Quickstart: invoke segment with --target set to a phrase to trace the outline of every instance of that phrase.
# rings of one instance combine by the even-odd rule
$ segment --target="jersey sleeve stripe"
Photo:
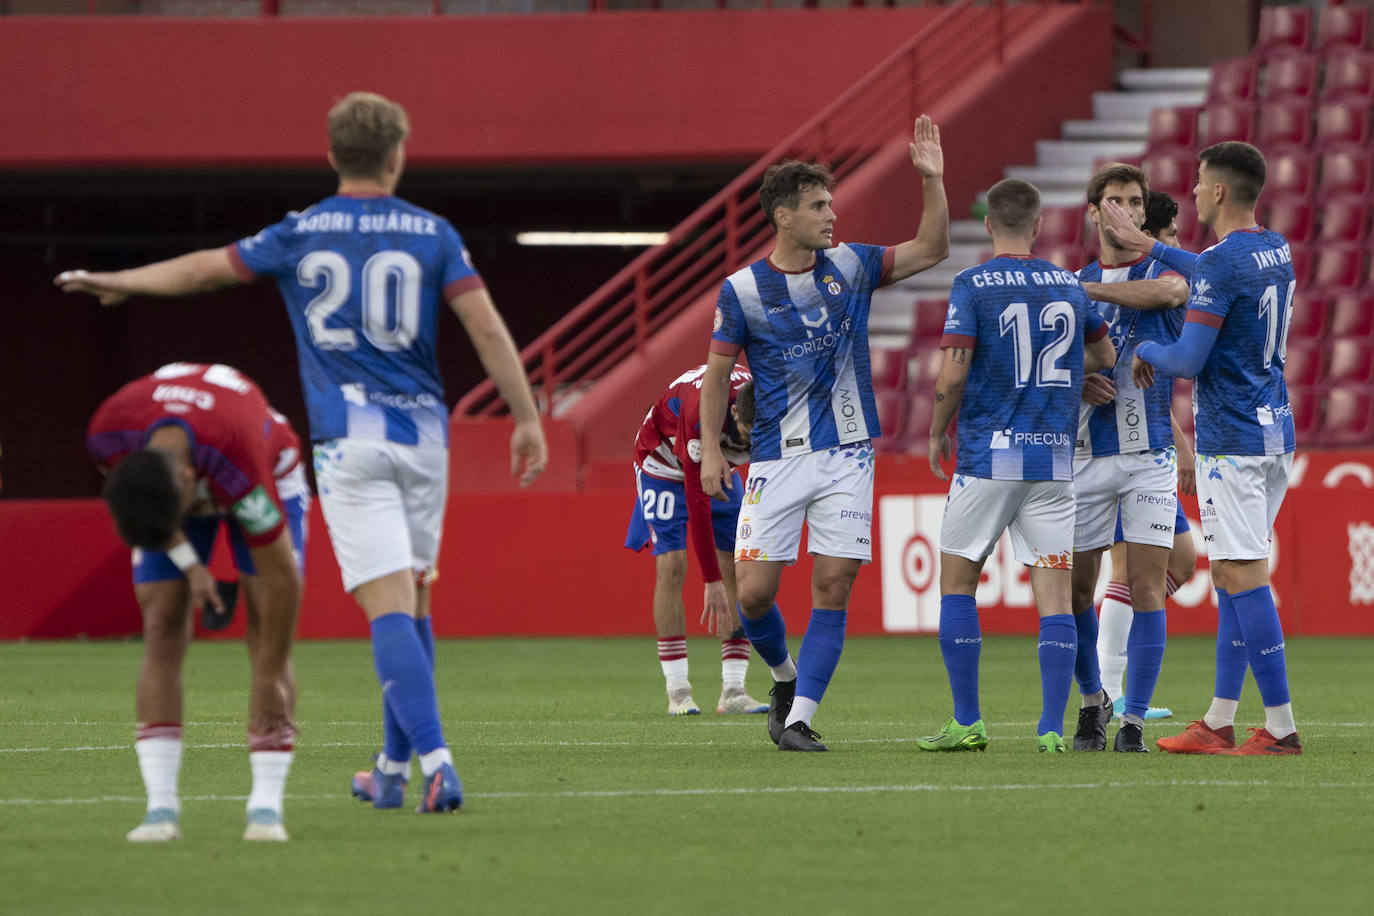
[[[1085,343],[1091,343],[1101,339],[1108,334],[1109,328],[1105,322],[1096,329],[1096,330],[1085,335]]]
[[[715,353],[732,356],[737,356],[742,349],[741,344],[713,339],[710,343],[710,352]]]
[[[882,257],[882,270],[878,285],[883,286],[893,283],[892,277],[895,264],[895,247],[889,246],[884,249]]]
[[[225,247],[232,267],[239,280],[245,283],[250,283],[257,279],[257,274],[244,262],[237,243],[232,243]]]
[[[944,334],[941,338],[939,345],[941,349],[966,349],[970,350],[974,349],[977,342],[976,336],[956,334]]]
[[[1186,315],[1186,322],[1201,324],[1208,327],[1219,328],[1223,325],[1224,317],[1217,315],[1198,309],[1189,309]]]
[[[444,301],[449,302],[461,295],[472,290],[486,288],[481,275],[472,274],[454,281],[443,288]]]

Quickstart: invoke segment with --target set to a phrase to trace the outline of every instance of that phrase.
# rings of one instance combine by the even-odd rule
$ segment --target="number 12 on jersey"
[[[1071,304],[1064,301],[1055,301],[1043,305],[1036,320],[1040,330],[1050,332],[1058,330],[1059,334],[1042,349],[1037,359],[1032,353],[1031,322],[1028,302],[1011,302],[999,316],[999,336],[1012,335],[1016,383],[1016,388],[1022,388],[1031,382],[1032,367],[1035,373],[1034,384],[1038,387],[1070,387],[1073,383],[1071,370],[1057,365],[1071,346],[1076,329],[1076,315]]]

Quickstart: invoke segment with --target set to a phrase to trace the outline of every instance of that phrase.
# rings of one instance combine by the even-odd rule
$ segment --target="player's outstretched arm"
[[[735,356],[712,352],[708,356],[708,360],[703,378],[700,399],[700,421],[702,430],[722,430],[729,399],[730,374],[735,365]],[[704,436],[702,438],[701,483],[703,491],[714,499],[725,499],[724,491],[732,486],[732,471],[721,450],[718,436]]]
[[[450,302],[450,306],[461,321],[487,373],[510,408],[516,424],[511,440],[512,474],[519,476],[521,486],[528,486],[547,467],[547,445],[532,394],[517,350],[505,324],[486,290],[478,288],[461,293]]]
[[[1144,311],[1168,309],[1182,305],[1187,301],[1189,289],[1187,281],[1176,273],[1156,278],[1110,283],[1085,282],[1081,285],[1091,299],[1101,302],[1109,302]]]
[[[927,115],[921,115],[915,122],[912,141],[909,145],[909,153],[912,163],[922,175],[923,213],[915,238],[895,246],[892,281],[899,281],[935,265],[947,258],[949,253],[949,217],[947,200],[943,182],[944,162],[938,127]]]
[[[118,272],[90,272],[83,270],[64,271],[53,280],[65,292],[83,292],[97,297],[102,305],[110,306],[119,305],[131,296],[140,295],[164,297],[176,297],[213,291],[242,283],[224,247],[197,251],[168,260]]]
[[[931,470],[938,479],[944,481],[949,479],[940,463],[942,458],[947,459],[953,457],[953,448],[947,430],[957,411],[966,382],[972,349],[959,347],[948,347],[944,349],[944,358],[941,370],[936,382],[933,411],[929,438],[928,455]]]

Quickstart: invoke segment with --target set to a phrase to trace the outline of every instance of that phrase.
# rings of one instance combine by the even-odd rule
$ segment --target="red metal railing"
[[[636,351],[655,332],[758,253],[773,236],[755,196],[766,167],[784,158],[826,161],[837,181],[860,166],[881,148],[909,130],[915,117],[991,60],[1000,63],[1010,34],[1005,19],[1016,11],[999,0],[987,5],[961,0],[945,9],[937,18],[670,232],[669,242],[644,252],[520,353],[542,411],[551,414],[565,394],[582,390]],[[458,401],[455,417],[499,416],[506,408],[491,381],[484,381]],[[1034,15],[1031,9],[1019,8],[1022,15]]]

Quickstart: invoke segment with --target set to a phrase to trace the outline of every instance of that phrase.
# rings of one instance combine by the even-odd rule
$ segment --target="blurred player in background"
[[[939,480],[949,480],[939,461],[951,454],[947,428],[958,412],[956,470],[943,517],[940,538],[940,644],[954,700],[954,713],[937,734],[916,740],[918,748],[929,751],[984,750],[988,740],[980,709],[978,688],[981,636],[975,594],[984,563],[1004,531],[1009,531],[1016,560],[1026,565],[1040,620],[1038,649],[1043,701],[1036,742],[1041,753],[1064,753],[1063,716],[1072,683],[1077,647],[1076,627],[1070,610],[1074,507],[1073,456],[1084,372],[1110,366],[1115,354],[1104,324],[1074,274],[1030,254],[1040,226],[1040,193],[1031,183],[1009,178],[990,188],[985,222],[996,252],[992,260],[960,272],[953,282],[943,340],[944,360],[936,385],[928,452],[930,467]]]
[[[1283,373],[1288,326],[1296,283],[1288,244],[1283,237],[1256,224],[1255,209],[1268,169],[1261,151],[1244,142],[1223,142],[1202,150],[1195,194],[1199,220],[1213,229],[1220,241],[1197,257],[1193,273],[1187,320],[1176,343],[1143,343],[1134,354],[1133,373],[1139,386],[1149,385],[1157,374],[1195,377],[1197,476],[1200,517],[1218,600],[1217,668],[1214,695],[1207,713],[1177,736],[1157,739],[1158,747],[1172,753],[1224,753],[1268,756],[1301,754],[1288,686],[1283,630],[1270,587],[1268,560],[1274,520],[1285,496],[1296,443],[1292,415]],[[1265,709],[1265,725],[1240,746],[1234,744],[1234,720],[1247,665],[1253,672]]]
[[[731,372],[742,349],[754,376],[756,413],[750,440],[751,463],[736,535],[736,574],[744,629],[775,679],[768,723],[770,737],[783,751],[827,751],[810,725],[842,652],[850,591],[861,565],[870,561],[874,454],[871,439],[880,433],[869,364],[868,315],[873,290],[926,269],[948,257],[948,208],[942,180],[943,158],[937,126],[924,114],[915,123],[908,154],[922,178],[923,212],[915,237],[894,247],[837,243],[833,236],[832,179],[825,167],[789,160],[766,171],[759,199],[776,237],[772,253],[728,277],[720,292],[702,393],[701,428],[721,429],[725,421]],[[808,550],[814,556],[811,619],[795,664],[787,649],[785,623],[775,602],[783,567],[795,563],[804,519],[808,528]],[[703,440],[702,485],[710,496],[721,499],[733,485],[733,471],[716,440]]]
[[[1098,652],[1103,687],[1112,698],[1115,717],[1119,717],[1126,711],[1123,684],[1127,661],[1127,645],[1132,613],[1124,533],[1119,508],[1114,543],[1110,550],[1111,575],[1102,604]],[[1107,201],[1102,206],[1105,227],[1120,248],[1148,256],[1156,240],[1164,246],[1177,247],[1179,235],[1176,219],[1178,204],[1167,193],[1151,189],[1146,203],[1144,224],[1137,229],[1124,209]],[[1166,597],[1170,596],[1193,575],[1196,567],[1196,550],[1181,499],[1175,517],[1174,539],[1166,571]],[[1192,447],[1177,423],[1172,421],[1173,439],[1177,452],[1179,490],[1185,496],[1195,496],[1195,458]],[[1172,717],[1172,710],[1166,707],[1149,706],[1143,718],[1153,720]],[[1191,264],[1185,270],[1175,269],[1187,279],[1191,274]],[[1144,241],[1143,249],[1133,241],[1137,235]],[[1114,208],[1115,214],[1105,213],[1109,207]]]
[[[183,700],[181,672],[191,633],[190,609],[207,605],[226,611],[207,567],[218,530],[223,522],[245,596],[248,647],[252,669],[248,729],[252,789],[247,804],[246,840],[285,841],[282,806],[285,782],[293,759],[295,688],[289,653],[299,608],[309,493],[300,459],[300,442],[284,417],[272,409],[256,384],[229,366],[175,363],[125,385],[101,405],[89,423],[86,448],[107,475],[103,493],[121,538],[133,548],[133,586],[143,617],[144,654],[136,691],[136,751],[147,794],[146,819],[126,837],[132,842],[160,842],[180,838],[178,778],[182,756]]]
[[[438,317],[445,303],[455,312],[516,420],[511,442],[512,468],[525,486],[545,469],[547,445],[517,351],[457,231],[445,220],[392,195],[403,172],[409,121],[402,107],[373,93],[351,93],[328,112],[329,161],[339,176],[338,193],[236,244],[118,273],[67,272],[55,281],[67,291],[88,291],[110,306],[134,294],[168,296],[208,291],[272,276],[284,298],[296,339],[302,383],[309,415],[319,498],[345,585],[370,620],[375,666],[383,694],[384,747],[373,768],[353,777],[352,792],[377,807],[400,807],[414,750],[424,777],[419,811],[452,811],[461,807],[462,789],[442,730],[434,681],[430,596],[446,504],[448,415],[436,357]]]
[[[692,698],[688,674],[685,607],[682,593],[687,566],[686,545],[690,538],[705,583],[701,622],[721,636],[722,687],[716,710],[718,714],[765,713],[769,706],[750,697],[744,688],[751,647],[737,619],[733,550],[742,488],[732,488],[726,501],[714,501],[701,489],[702,430],[700,420],[700,392],[705,366],[699,366],[674,380],[647,415],[635,441],[636,503],[624,545],[635,552],[652,544],[656,573],[653,601],[658,655],[666,682],[669,715],[696,715],[701,711]],[[746,369],[736,368],[730,375],[729,414],[719,436],[721,449],[732,468],[748,462],[749,429],[753,412],[752,376]]]
[[[1097,305],[1119,357],[1105,373],[1086,376],[1073,478],[1076,501],[1073,580],[1073,606],[1080,647],[1075,671],[1082,699],[1073,745],[1075,750],[1106,750],[1106,726],[1114,711],[1112,699],[1102,687],[1098,652],[1099,624],[1093,605],[1102,552],[1113,544],[1115,524],[1120,516],[1128,559],[1127,572],[1134,615],[1121,621],[1106,614],[1100,624],[1112,646],[1118,637],[1125,642],[1128,659],[1122,724],[1112,748],[1117,751],[1144,753],[1143,724],[1162,664],[1166,639],[1165,597],[1167,564],[1174,541],[1178,482],[1171,416],[1172,380],[1166,379],[1149,391],[1140,391],[1131,380],[1129,355],[1140,340],[1175,338],[1182,323],[1187,280],[1161,263],[1121,248],[1107,230],[1103,207],[1110,203],[1124,208],[1136,226],[1144,222],[1149,187],[1142,171],[1131,164],[1109,163],[1098,170],[1087,187],[1088,214],[1097,229],[1101,258],[1077,272],[1084,289]],[[1104,400],[1101,388],[1109,382],[1115,393]]]

